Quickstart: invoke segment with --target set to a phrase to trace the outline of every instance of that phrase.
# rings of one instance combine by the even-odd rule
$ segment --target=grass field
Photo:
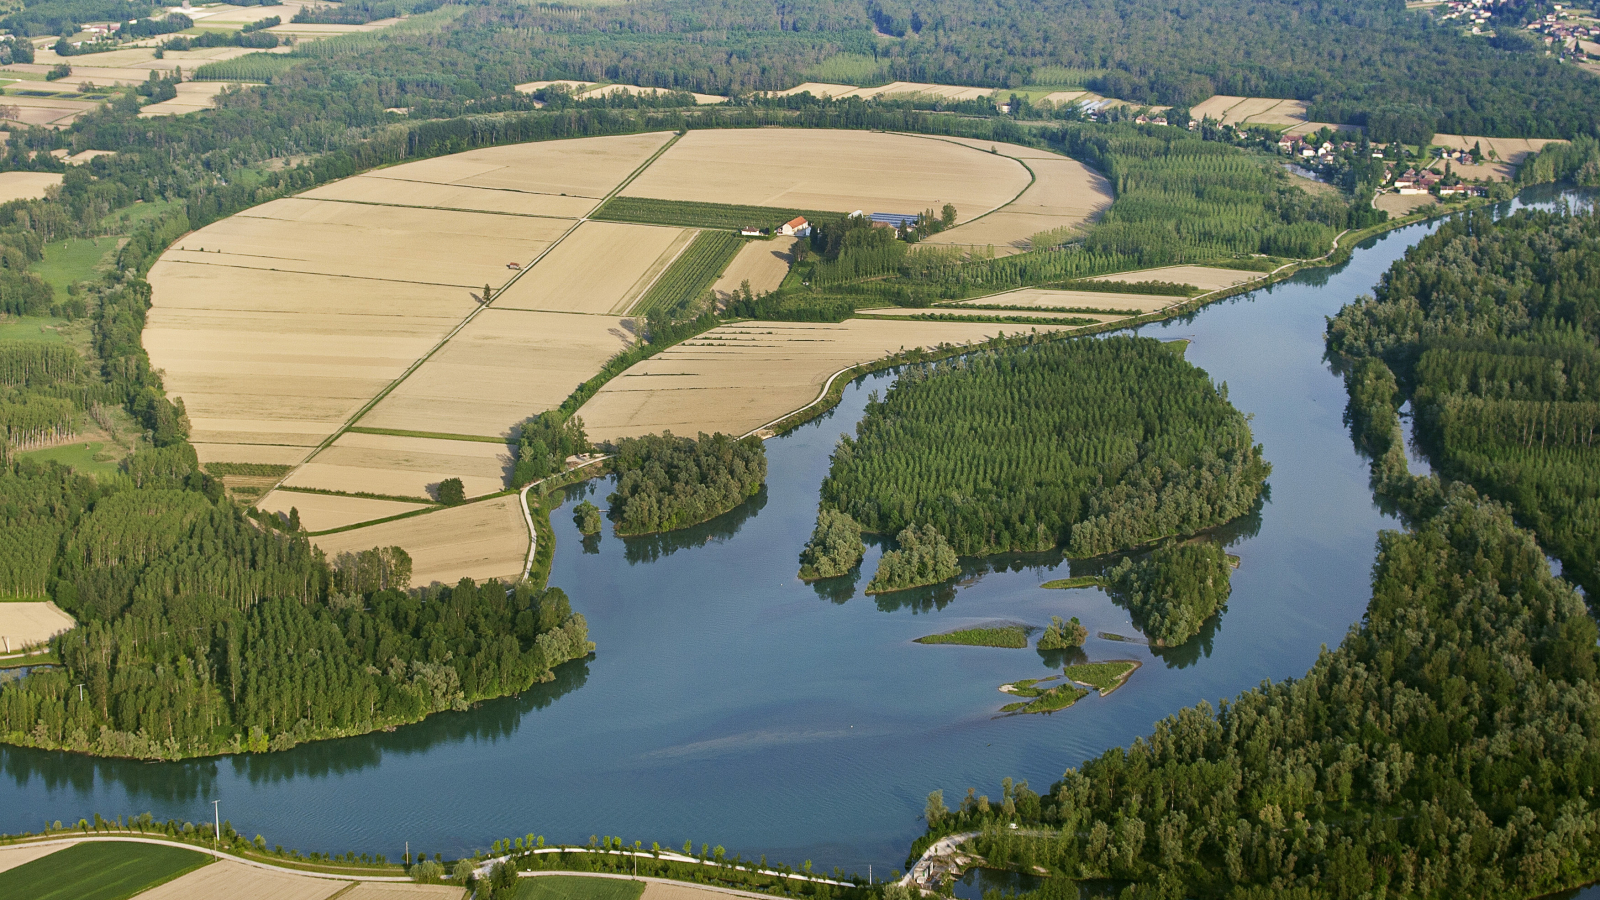
[[[516,900],[639,900],[646,887],[644,882],[619,879],[591,878],[557,875],[535,877],[522,879],[514,896]]]
[[[914,642],[924,644],[948,644],[1008,648],[1026,648],[1028,644],[1028,629],[1019,625],[998,627],[965,629],[916,638]]]
[[[798,216],[809,218],[835,217],[837,212],[677,200],[666,200],[619,196],[610,200],[591,216],[601,220],[715,229],[736,230],[746,227],[772,229]]]
[[[646,315],[655,311],[667,311],[684,308],[707,292],[718,277],[740,251],[745,241],[736,235],[721,231],[706,231],[698,234],[693,241],[656,280],[631,309],[632,315]]]
[[[69,239],[46,244],[43,249],[43,258],[29,267],[51,285],[57,300],[65,299],[68,286],[79,281],[92,280],[100,263],[113,255],[117,251],[118,237],[105,237],[94,239]]]
[[[17,457],[40,461],[56,461],[81,473],[99,476],[115,474],[119,469],[118,463],[113,459],[99,459],[106,448],[105,442],[77,442],[39,450],[16,452]]]
[[[134,842],[87,842],[71,846],[52,854],[0,873],[0,896],[41,900],[124,900],[208,863],[209,857],[196,851]]]
[[[1069,666],[1064,670],[1066,677],[1075,682],[1092,686],[1104,697],[1124,684],[1133,671],[1139,668],[1139,663],[1127,660],[1114,660],[1097,663],[1086,663]]]
[[[1103,585],[1103,580],[1095,576],[1081,576],[1069,578],[1052,580],[1043,583],[1041,587],[1049,589],[1075,589],[1097,587]]]
[[[24,317],[2,316],[0,320],[0,341],[58,342],[65,339],[54,329],[67,323],[67,320],[48,317]]]

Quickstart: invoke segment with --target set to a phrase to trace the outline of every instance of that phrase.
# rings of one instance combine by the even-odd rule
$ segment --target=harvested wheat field
[[[511,449],[503,443],[346,432],[326,448],[316,453],[283,481],[284,486],[425,499],[431,499],[441,481],[460,477],[470,498],[505,490],[511,470]]]
[[[228,859],[213,862],[185,875],[137,895],[138,900],[193,900],[200,897],[206,900],[324,900],[350,887],[350,882],[290,874],[259,868]]]
[[[1015,160],[944,141],[893,134],[851,131],[753,129],[692,131],[678,141],[623,191],[624,196],[817,210],[914,213],[953,202],[963,222],[1011,201],[1030,182],[1027,170]]]
[[[14,95],[5,95],[4,105],[16,108],[16,116],[5,119],[27,125],[64,127],[83,114],[98,107],[98,102],[49,97],[30,97]]]
[[[358,421],[365,427],[507,438],[513,426],[533,415],[556,407],[611,358],[635,342],[632,321],[618,317],[504,309],[494,305],[484,311]]]
[[[588,220],[496,297],[493,303],[495,308],[606,314],[624,314],[698,233],[695,229],[627,224]]]
[[[58,634],[71,630],[76,624],[75,620],[52,602],[0,601],[0,652],[14,652],[20,649],[43,643]]]
[[[1152,281],[1192,285],[1206,291],[1218,290],[1264,277],[1266,273],[1205,266],[1179,265],[1096,276],[1086,280],[1131,283]]]
[[[522,577],[530,540],[518,497],[513,494],[440,510],[405,519],[313,538],[313,542],[331,556],[343,551],[360,551],[379,546],[401,546],[413,561],[412,587],[423,587],[435,582],[454,584],[462,578],[511,580]]]
[[[0,873],[66,848],[69,844],[52,844],[46,845],[26,845],[0,848]]]
[[[132,66],[128,67],[114,66],[82,65],[77,62],[84,57],[73,57],[72,72],[70,83],[77,84],[87,81],[98,86],[108,86],[118,84],[140,84],[146,81],[153,67]],[[14,63],[5,67],[8,70],[41,75],[47,74],[52,66],[38,63]]]
[[[275,6],[238,6],[227,4],[220,4],[202,9],[188,14],[199,26],[208,28],[221,25],[239,25],[250,24],[275,15],[286,23],[304,7],[312,4],[295,3]]]
[[[665,883],[657,881],[646,882],[641,900],[729,900],[729,893],[717,889],[682,883]]]
[[[230,89],[236,90],[253,85],[230,84],[219,82],[183,82],[176,86],[177,96],[172,99],[150,104],[142,108],[139,113],[140,118],[185,114],[216,107],[216,96]]]
[[[63,181],[63,176],[59,174],[36,172],[0,172],[0,203],[18,200],[43,198],[51,187],[59,187]]]
[[[1179,296],[1131,294],[1091,291],[1057,290],[1033,288],[1025,288],[960,302],[954,306],[992,306],[1110,310],[1137,313],[1152,312],[1187,300]]]
[[[1302,125],[1307,122],[1306,104],[1302,101],[1272,98],[1260,98],[1216,95],[1191,108],[1191,115],[1195,120],[1210,119],[1226,124],[1258,124],[1276,126],[1291,126]]]
[[[365,174],[332,183],[298,195],[305,198],[398,206],[475,211],[560,218],[577,218],[588,214],[600,203],[598,199],[581,197],[401,180],[385,177],[381,174]]]
[[[923,242],[928,244],[974,247],[995,247],[997,256],[1026,251],[1029,238],[1038,232],[1086,223],[1111,205],[1113,198],[1111,186],[1105,178],[1080,162],[1061,156],[1019,156],[1033,172],[1034,181],[1014,200],[1000,209],[978,219],[937,234]],[[997,145],[995,150],[1004,155],[1011,155],[1011,145]]]
[[[540,80],[516,85],[514,89],[519,92],[529,94],[555,86],[565,87],[569,91],[578,92],[595,84],[597,82],[573,80]]]
[[[592,440],[608,440],[669,430],[679,434],[720,431],[733,434],[745,434],[812,402],[830,376],[842,369],[896,353],[905,348],[982,341],[1001,332],[1012,334],[1035,328],[1052,331],[1055,326],[994,323],[949,323],[855,318],[842,323],[748,322],[724,325],[634,365],[605,386],[579,410]]]
[[[626,95],[651,96],[673,93],[673,88],[645,87],[615,83],[585,89],[581,93],[581,97],[585,99],[607,97],[619,94]],[[707,94],[685,91],[691,95],[697,104],[702,105],[720,104],[729,101],[726,96]]]
[[[673,136],[668,131],[643,134],[547,141],[482,149],[389,167],[371,173],[374,177],[517,191],[536,194],[573,195],[601,200]]]
[[[198,442],[192,444],[202,465],[213,463],[245,463],[294,466],[305,458],[310,450],[310,446]]]
[[[458,211],[376,206],[296,198],[286,198],[269,202],[190,233],[162,256],[165,260],[242,268],[469,287],[503,283],[508,276],[507,262],[525,264],[573,226],[569,220]]]
[[[796,96],[801,94],[808,93],[820,99],[839,97],[859,89],[858,86],[815,82],[806,82],[792,88],[780,91],[772,92],[772,96]]]
[[[751,291],[756,295],[777,289],[787,274],[793,259],[793,249],[800,239],[791,237],[779,237],[770,241],[751,241],[745,244],[725,271],[711,287],[717,300],[725,302],[733,298],[743,282],[748,281]]]
[[[347,893],[341,895],[340,900],[461,900],[465,893],[465,889],[446,885],[427,885],[390,882],[365,882],[357,885]]]
[[[167,391],[185,400],[196,444],[263,444],[315,446],[435,345],[476,305],[468,291],[457,288],[314,277],[161,261],[152,270],[153,301],[143,341],[154,365],[164,370]],[[264,458],[235,459],[231,461],[272,462]]]
[[[1437,198],[1430,194],[1425,193],[1421,194],[1405,195],[1389,192],[1384,192],[1375,198],[1374,204],[1377,208],[1388,212],[1392,219],[1411,214],[1424,207],[1437,203]]]
[[[279,490],[274,490],[255,504],[264,511],[288,515],[291,509],[298,510],[302,526],[309,532],[318,532],[376,520],[428,508],[425,504]]]
[[[1561,142],[1549,139],[1493,138],[1489,137],[1437,134],[1432,139],[1432,145],[1461,150],[1470,150],[1475,145],[1479,145],[1486,161],[1508,163],[1514,166],[1519,165],[1530,155],[1536,153],[1548,144]],[[1465,177],[1466,170],[1474,167],[1468,166],[1460,169]]]
[[[1075,324],[1085,319],[1100,323],[1128,318],[1128,314],[1122,313],[1109,314],[1068,312],[1047,310],[987,310],[947,306],[927,308],[899,307],[885,307],[857,310],[856,315],[863,318],[874,318],[909,319],[922,321],[977,316],[997,318],[1018,317],[1030,319],[1069,320]]]

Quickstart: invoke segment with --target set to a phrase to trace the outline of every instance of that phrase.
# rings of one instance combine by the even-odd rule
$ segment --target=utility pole
[[[214,800],[214,827],[215,825],[214,851],[215,855],[220,859],[220,815],[219,800]]]

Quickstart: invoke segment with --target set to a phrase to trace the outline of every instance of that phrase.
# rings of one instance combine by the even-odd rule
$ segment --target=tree
[[[449,478],[440,482],[437,488],[437,498],[440,503],[449,506],[458,505],[465,502],[466,497],[463,481],[459,478]]]
[[[930,828],[936,827],[940,820],[950,812],[944,802],[942,790],[934,790],[928,794],[925,810],[925,818]]]
[[[802,551],[800,577],[807,580],[834,577],[845,574],[859,564],[865,552],[860,525],[846,513],[824,507],[819,510],[817,521],[811,538]]]
[[[1046,627],[1037,644],[1039,650],[1057,650],[1081,647],[1088,636],[1087,630],[1075,616],[1069,621],[1064,621],[1058,616],[1053,616],[1050,625]]]
[[[884,593],[937,583],[953,578],[959,573],[958,556],[941,533],[932,524],[925,524],[919,529],[914,526],[906,528],[897,535],[898,548],[885,553],[880,560],[878,568],[866,589],[867,594]]]
[[[586,499],[574,509],[574,521],[581,535],[596,535],[602,530],[603,524],[602,516],[599,509]]]

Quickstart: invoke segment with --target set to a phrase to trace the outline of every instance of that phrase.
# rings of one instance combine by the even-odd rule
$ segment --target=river
[[[1098,590],[1050,591],[1038,586],[1069,571],[1059,556],[1013,557],[969,565],[958,585],[870,599],[857,584],[810,586],[798,581],[796,555],[809,534],[831,447],[858,420],[869,392],[888,388],[893,374],[870,375],[850,386],[835,411],[769,443],[769,485],[745,506],[702,527],[659,538],[580,540],[567,507],[552,517],[558,544],[551,582],[568,591],[600,649],[592,660],[564,665],[551,685],[387,733],[314,744],[283,753],[169,764],[98,760],[62,753],[0,748],[0,831],[38,830],[46,821],[150,811],[162,819],[210,820],[213,800],[241,832],[301,850],[380,852],[398,860],[403,848],[452,856],[527,832],[574,844],[604,833],[681,848],[684,841],[725,845],[729,854],[882,875],[902,866],[928,792],[940,788],[953,806],[970,786],[997,798],[1002,775],[1025,779],[1040,793],[1065,769],[1148,732],[1154,722],[1186,706],[1306,673],[1323,646],[1336,646],[1366,607],[1377,532],[1396,523],[1377,508],[1344,424],[1342,383],[1323,360],[1323,318],[1372,287],[1385,269],[1435,226],[1423,223],[1361,244],[1349,261],[1207,307],[1189,318],[1143,327],[1144,336],[1190,340],[1187,358],[1227,384],[1231,400],[1248,414],[1273,470],[1259,514],[1223,530],[1240,562],[1226,614],[1187,651],[1155,658],[1145,646],[1090,637],[1089,659],[1136,658],[1145,663],[1123,689],[1052,715],[998,717],[1001,683],[1049,674],[1056,662],[1032,650],[917,645],[914,637],[999,619],[1044,625],[1052,615],[1077,616],[1095,633],[1134,634],[1127,615]],[[881,551],[870,546],[863,570],[869,576]]]

